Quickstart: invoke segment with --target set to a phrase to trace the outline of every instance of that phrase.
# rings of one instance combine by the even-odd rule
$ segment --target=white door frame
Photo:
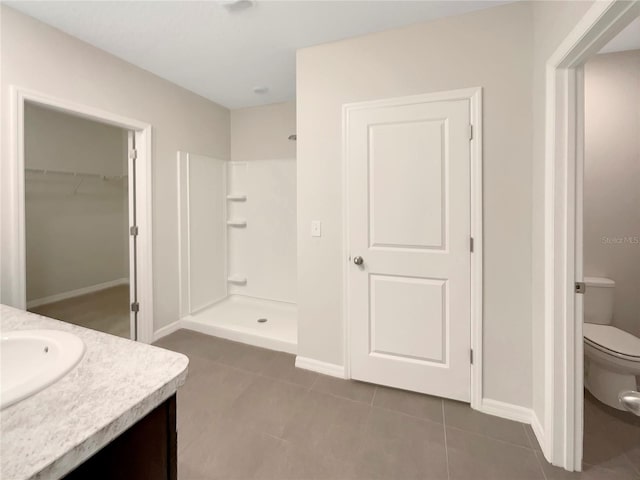
[[[24,111],[25,102],[33,103],[76,116],[130,130],[135,132],[137,152],[137,175],[136,189],[137,223],[139,227],[137,261],[137,284],[139,305],[137,339],[148,344],[153,340],[152,222],[152,128],[149,124],[84,105],[78,104],[14,85],[10,87],[11,108],[10,117],[10,135],[11,143],[9,163],[10,182],[4,183],[12,189],[9,193],[11,218],[2,223],[5,228],[9,228],[9,243],[3,268],[9,268],[13,281],[10,285],[11,292],[4,292],[6,301],[17,308],[26,309],[26,251],[25,242]]]
[[[483,356],[482,352],[483,312],[483,248],[482,171],[482,87],[473,87],[464,89],[353,103],[343,105],[342,114],[343,140],[342,164],[343,225],[343,319],[345,378],[351,378],[350,359],[350,342],[349,333],[351,320],[349,314],[349,269],[351,262],[349,255],[349,234],[348,213],[349,209],[348,194],[347,133],[348,117],[351,111],[364,108],[394,106],[423,102],[469,100],[470,104],[470,120],[473,131],[473,137],[470,144],[470,198],[471,202],[470,217],[470,233],[474,241],[473,252],[471,260],[471,326],[470,339],[473,352],[473,362],[471,366],[471,408],[482,409],[483,388],[482,371]]]
[[[583,345],[581,303],[575,300],[575,283],[583,272],[575,260],[581,261],[581,250],[576,248],[576,232],[582,227],[578,223],[581,212],[576,196],[580,194],[580,184],[576,183],[582,167],[582,66],[587,59],[596,53],[640,13],[640,2],[628,2],[621,0],[604,0],[595,3],[547,61],[546,70],[545,166],[545,351],[544,379],[545,401],[543,451],[548,461],[569,470],[581,471],[583,432]]]

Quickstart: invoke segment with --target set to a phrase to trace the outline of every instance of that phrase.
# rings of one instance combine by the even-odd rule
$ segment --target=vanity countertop
[[[86,347],[84,355],[76,367],[55,383],[26,399],[6,408],[0,412],[0,477],[9,480],[38,479],[55,479],[66,475],[176,392],[186,379],[188,358],[181,354],[95,331],[2,305],[0,309],[0,332],[39,329],[53,329],[71,332],[83,340]]]

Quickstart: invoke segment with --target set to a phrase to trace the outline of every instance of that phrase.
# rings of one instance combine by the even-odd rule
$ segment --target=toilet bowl
[[[638,378],[640,374],[640,338],[634,336],[611,325],[599,325],[584,323],[585,382],[585,386],[598,400],[612,407],[623,410],[618,399],[620,392],[638,389]]]
[[[610,279],[598,277],[585,277],[586,290],[585,295],[583,332],[584,336],[585,376],[585,387],[600,401],[616,409],[624,410],[619,403],[618,396],[622,391],[637,390],[640,377],[640,338],[635,336],[612,325],[613,317],[613,305],[615,282]]]

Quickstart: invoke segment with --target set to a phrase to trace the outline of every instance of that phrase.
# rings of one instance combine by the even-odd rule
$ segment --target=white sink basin
[[[0,409],[3,409],[40,391],[60,379],[72,369],[81,359],[85,350],[85,346],[82,340],[74,334],[55,330],[22,330],[2,333],[0,341]]]

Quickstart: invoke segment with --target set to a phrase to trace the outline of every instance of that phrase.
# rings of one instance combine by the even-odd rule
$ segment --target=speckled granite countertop
[[[188,358],[184,355],[76,326],[2,305],[0,309],[0,331],[39,329],[55,329],[74,333],[85,342],[86,350],[78,365],[60,380],[34,395],[5,409],[0,412],[0,478],[5,480],[40,479],[57,479],[68,473],[171,396],[186,381]]]

